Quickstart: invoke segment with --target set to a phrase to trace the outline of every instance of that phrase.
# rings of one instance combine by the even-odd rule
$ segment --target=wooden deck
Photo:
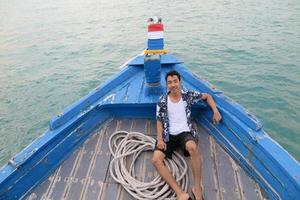
[[[56,200],[69,199],[67,200],[84,199],[94,200],[98,199],[105,200],[122,199],[126,200],[133,199],[124,189],[111,178],[108,168],[111,156],[108,146],[108,138],[114,132],[120,130],[141,132],[155,137],[156,133],[155,121],[139,119],[132,120],[126,119],[114,119],[100,127],[86,142],[65,161],[61,165],[51,176],[36,188],[26,199],[31,200],[35,199]],[[259,200],[266,199],[263,192],[255,182],[247,176],[247,175],[238,165],[215,141],[201,126],[197,125],[199,136],[199,148],[202,154],[203,165],[202,166],[202,183],[204,190],[204,196],[206,200]],[[151,162],[152,153],[146,151],[138,160],[136,164],[136,172],[138,177],[146,181],[152,179],[157,173]],[[192,173],[190,168],[189,171],[190,189],[192,185]]]

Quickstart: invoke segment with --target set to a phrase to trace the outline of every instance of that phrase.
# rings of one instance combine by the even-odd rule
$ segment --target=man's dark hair
[[[174,76],[174,75],[178,77],[179,81],[181,80],[180,74],[175,70],[171,70],[173,71],[170,71],[166,74],[165,79],[166,83],[167,81],[168,76]]]

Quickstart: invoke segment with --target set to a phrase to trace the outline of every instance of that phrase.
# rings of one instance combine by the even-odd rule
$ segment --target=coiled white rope
[[[147,151],[153,151],[155,144],[155,140],[151,137],[138,132],[117,131],[110,136],[109,141],[109,149],[113,156],[110,164],[109,169],[111,175],[114,180],[122,185],[126,191],[136,199],[143,200],[147,199],[150,200],[154,199],[156,200],[171,199],[175,199],[175,194],[161,177],[160,175],[156,176],[152,181],[148,182],[144,182],[140,180],[136,179],[135,170],[135,162],[141,153]],[[170,169],[171,173],[184,191],[187,191],[188,185],[188,179],[187,166],[186,162],[182,156],[178,153],[174,152],[172,159],[165,159],[165,165]]]

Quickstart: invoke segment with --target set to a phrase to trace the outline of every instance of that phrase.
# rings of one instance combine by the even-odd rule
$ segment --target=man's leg
[[[190,140],[186,142],[185,147],[188,152],[189,152],[191,158],[192,172],[193,170],[194,180],[194,185],[193,192],[195,195],[197,200],[201,200],[202,198],[201,178],[201,173],[202,175],[201,168],[201,160],[200,155],[201,155],[198,150],[197,145],[194,140]]]
[[[174,191],[176,193],[177,197],[178,200],[187,200],[189,199],[189,195],[183,191],[177,183],[175,179],[172,175],[168,168],[166,167],[164,163],[165,155],[164,153],[158,150],[155,150],[153,154],[152,162],[158,172],[161,176],[166,182]]]

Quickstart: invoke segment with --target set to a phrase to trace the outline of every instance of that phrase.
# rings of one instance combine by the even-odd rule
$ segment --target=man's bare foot
[[[182,193],[177,195],[177,200],[188,200],[190,198],[188,193],[182,192]]]
[[[202,190],[201,186],[200,188],[192,188],[192,192],[195,197],[196,200],[204,200],[203,197]]]

